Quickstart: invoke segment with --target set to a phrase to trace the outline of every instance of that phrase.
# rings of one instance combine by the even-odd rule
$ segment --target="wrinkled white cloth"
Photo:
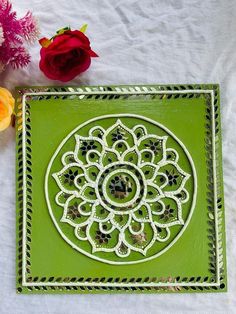
[[[144,0],[119,0],[115,1],[103,0],[13,0],[14,7],[22,16],[29,8],[37,16],[43,36],[52,36],[56,30],[68,25],[75,29],[88,22],[87,34],[91,40],[93,50],[101,57],[92,60],[92,67],[85,73],[68,84],[75,85],[123,84],[176,83],[207,83],[212,82],[221,84],[221,102],[223,141],[225,196],[227,231],[228,277],[228,293],[212,294],[152,294],[78,295],[16,295],[15,288],[15,149],[14,130],[10,128],[0,134],[0,283],[0,313],[16,314],[21,313],[30,314],[63,313],[111,313],[116,314],[135,313],[139,314],[160,313],[236,313],[236,163],[236,138],[235,134],[236,112],[236,0]],[[29,49],[32,55],[32,62],[26,69],[6,72],[0,76],[0,86],[4,86],[12,90],[18,85],[54,85],[60,83],[47,80],[38,68],[39,54],[39,45],[36,44]]]

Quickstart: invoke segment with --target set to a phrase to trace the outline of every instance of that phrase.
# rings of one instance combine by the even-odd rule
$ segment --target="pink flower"
[[[30,61],[30,56],[27,50],[24,46],[24,41],[31,42],[37,39],[39,33],[37,23],[33,17],[31,12],[27,12],[23,18],[17,19],[16,11],[12,11],[12,4],[7,0],[1,0],[0,5],[0,47],[1,45],[0,54],[0,71],[4,69],[8,64],[15,68],[23,67],[27,65]]]

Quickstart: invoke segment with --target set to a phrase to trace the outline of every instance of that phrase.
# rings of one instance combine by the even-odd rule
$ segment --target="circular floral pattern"
[[[194,204],[196,179],[192,160],[185,147],[166,129],[155,122],[144,117],[119,115],[119,117],[111,115],[97,118],[89,121],[72,132],[61,144],[49,164],[47,180],[55,180],[57,193],[48,191],[49,196],[48,202],[51,215],[63,238],[79,251],[98,260],[114,264],[133,263],[149,259],[159,255],[167,249],[178,239],[188,223]],[[71,138],[75,140],[74,149],[67,150],[72,144]],[[68,227],[74,231],[73,235],[68,231]],[[49,190],[51,185],[46,182]],[[175,147],[168,147],[168,143]]]

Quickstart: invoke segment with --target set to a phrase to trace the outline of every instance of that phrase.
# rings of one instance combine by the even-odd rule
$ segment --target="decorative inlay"
[[[163,253],[175,243],[186,227],[190,218],[195,204],[196,188],[196,176],[193,161],[185,146],[166,128],[160,124],[145,117],[129,114],[120,114],[97,117],[79,126],[64,139],[51,159],[47,171],[51,173],[47,180],[57,184],[48,184],[47,194],[54,195],[54,199],[47,196],[50,213],[57,228],[61,235],[73,248],[90,257],[110,264],[125,264],[136,263],[156,257]]]

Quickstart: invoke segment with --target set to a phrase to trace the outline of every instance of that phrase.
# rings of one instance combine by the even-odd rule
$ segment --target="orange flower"
[[[11,121],[11,116],[13,113],[15,101],[12,95],[7,89],[0,87],[0,131],[2,131],[8,127],[10,125]]]

